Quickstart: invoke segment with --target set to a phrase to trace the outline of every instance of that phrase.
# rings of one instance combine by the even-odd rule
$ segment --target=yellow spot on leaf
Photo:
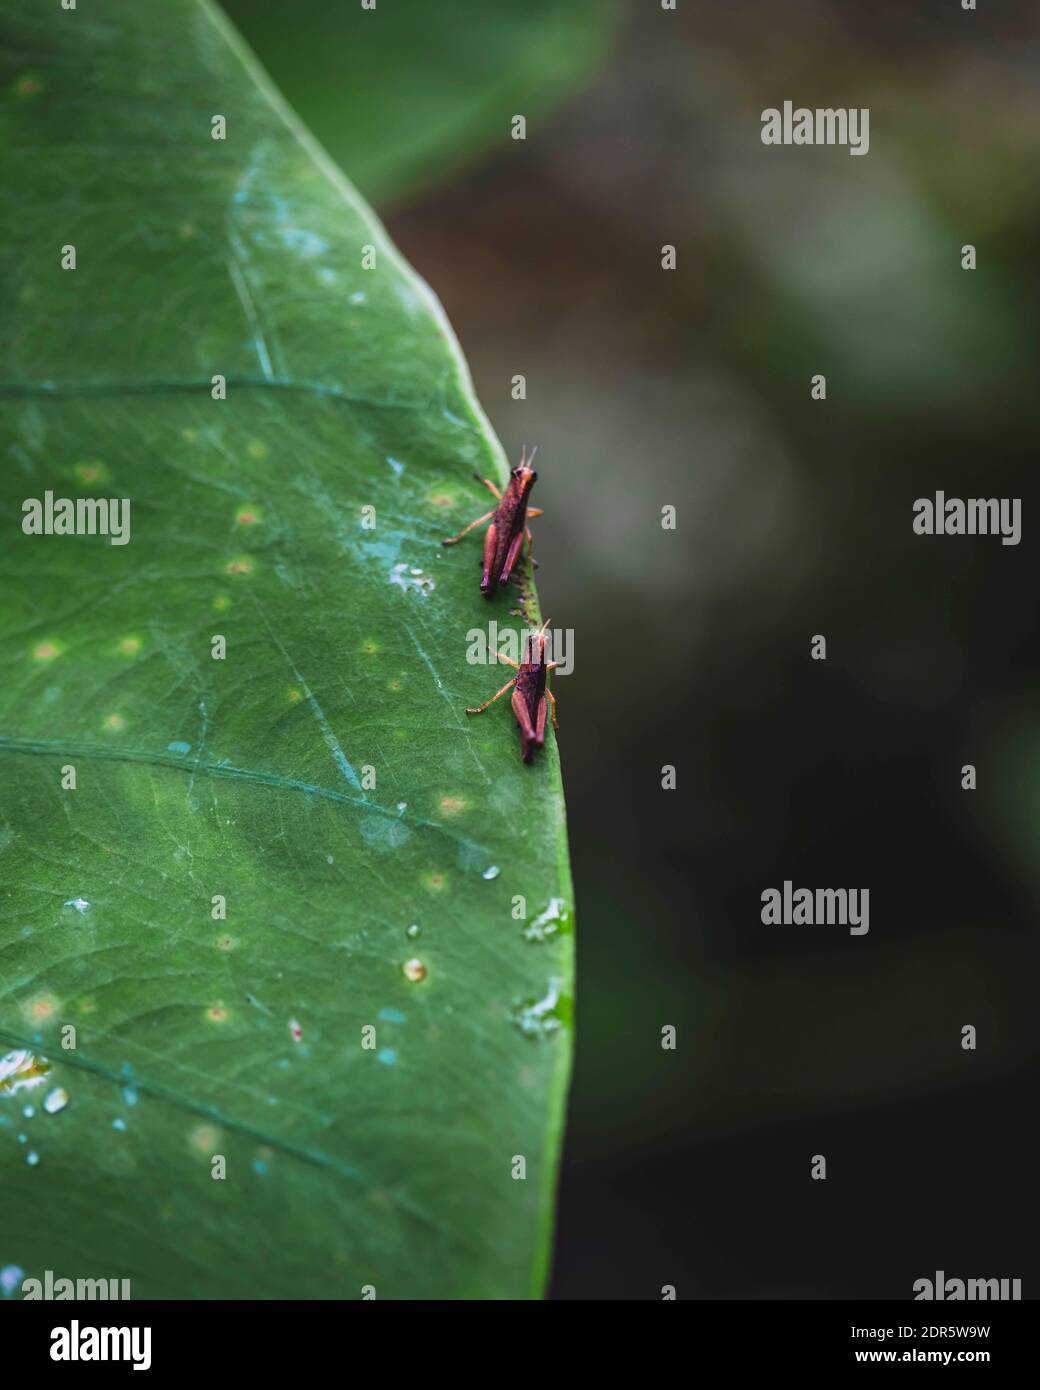
[[[118,644],[120,653],[127,656],[132,656],[137,654],[141,650],[142,642],[140,638],[135,636],[128,636],[121,639]]]
[[[37,661],[51,661],[61,654],[64,649],[61,643],[51,640],[46,640],[37,644],[33,649],[33,659]]]
[[[194,1127],[189,1134],[189,1143],[191,1148],[197,1152],[211,1156],[218,1147],[221,1141],[221,1131],[214,1126],[206,1124],[201,1124]]]
[[[414,982],[419,982],[425,979],[428,973],[427,968],[423,961],[418,958],[411,958],[402,964],[402,972],[409,981]]]
[[[456,796],[444,796],[440,802],[440,809],[443,814],[450,816],[454,816],[459,814],[468,807],[469,803],[463,798]]]
[[[52,994],[36,996],[23,1006],[23,1013],[32,1023],[40,1023],[49,1021],[55,1017],[58,1007],[58,1001]]]
[[[239,557],[227,563],[226,570],[227,573],[233,575],[250,574],[253,570],[253,563],[251,559],[247,557]]]
[[[260,521],[260,514],[259,509],[253,506],[241,507],[236,515],[236,523],[239,525],[253,525]]]
[[[268,447],[262,440],[251,440],[247,446],[246,451],[252,458],[259,459],[265,458],[268,454]]]
[[[229,1016],[229,1012],[222,1003],[218,1001],[212,1004],[206,1011],[206,1016],[209,1021],[220,1024],[226,1022]]]
[[[75,465],[73,471],[80,483],[87,486],[105,481],[109,475],[108,470],[105,464],[96,460],[90,460]]]
[[[117,732],[122,730],[125,726],[125,719],[119,713],[112,713],[105,718],[104,725],[106,730]]]

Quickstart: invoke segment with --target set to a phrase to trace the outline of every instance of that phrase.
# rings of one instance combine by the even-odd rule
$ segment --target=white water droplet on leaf
[[[58,1087],[51,1090],[43,1101],[43,1108],[49,1114],[55,1114],[63,1110],[68,1103],[69,1097],[64,1088]]]

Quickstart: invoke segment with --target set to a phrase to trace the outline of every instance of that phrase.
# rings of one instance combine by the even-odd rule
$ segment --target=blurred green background
[[[539,444],[537,549],[543,610],[576,634],[576,671],[557,682],[579,919],[578,1051],[562,1184],[554,1295],[657,1298],[664,1283],[686,1298],[910,1297],[913,1281],[936,1270],[1023,1279],[1027,1298],[1038,1288],[1034,1205],[1040,790],[1033,465],[1037,438],[1040,15],[948,0],[715,4],[554,0],[397,0],[370,12],[333,0],[228,0],[225,6],[292,103],[381,213],[399,246],[446,304],[492,422],[511,453]],[[940,488],[951,496],[1022,497],[1023,543],[915,537],[911,504]],[[870,887],[870,934],[760,924],[760,892],[788,878],[801,885]],[[870,152],[762,146],[760,112],[783,103],[870,108]],[[809,1181],[813,1154],[828,1156],[828,1182]],[[810,376],[827,375],[828,400],[810,401]],[[808,659],[814,633],[828,637],[827,662]],[[961,791],[960,767],[978,766],[978,791]],[[507,138],[516,113],[529,117],[526,142]],[[662,1025],[678,1027],[678,1051],[660,1050]],[[678,767],[678,790],[661,791],[661,765]],[[660,507],[677,506],[678,530],[660,530]],[[978,1051],[961,1051],[960,1028],[978,1028]],[[663,243],[677,246],[677,270],[659,268]],[[978,247],[978,270],[961,270],[963,244]],[[511,399],[513,375],[526,376],[527,400]]]

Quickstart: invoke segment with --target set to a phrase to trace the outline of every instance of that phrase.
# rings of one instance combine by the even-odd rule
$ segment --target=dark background
[[[918,1277],[1021,1277],[1026,1299],[1040,1288],[1035,1219],[1040,752],[1033,481],[1037,440],[1040,24],[1035,8],[945,3],[709,3],[535,4],[400,6],[378,31],[322,0],[295,6],[291,39],[273,0],[226,5],[285,92],[382,213],[396,242],[445,303],[491,420],[511,455],[538,443],[542,609],[576,634],[576,672],[557,682],[578,914],[577,1056],[564,1157],[553,1295],[560,1298],[658,1298],[665,1283],[687,1298],[909,1298]],[[787,99],[801,106],[870,107],[870,152],[762,146],[760,112]],[[912,502],[940,489],[952,497],[1021,497],[1023,542],[913,535]],[[798,886],[870,888],[870,932],[761,924],[760,893],[788,878]],[[527,141],[508,140],[510,115],[531,110]],[[416,156],[408,129],[445,134]],[[978,791],[960,789],[963,763],[977,765]],[[827,402],[809,399],[815,372],[827,375]],[[827,1156],[827,1182],[810,1180],[812,1155]],[[812,635],[827,636],[827,661],[809,659]],[[977,246],[978,270],[961,270],[962,244]],[[678,269],[660,269],[661,244],[677,247]],[[661,765],[678,768],[678,790],[661,790]],[[978,1051],[961,1050],[961,1026],[978,1028]],[[372,83],[358,126],[355,79]],[[659,528],[665,503],[678,507],[678,530]],[[510,399],[513,374],[527,376],[527,401]],[[678,1028],[677,1051],[659,1048],[664,1024]]]

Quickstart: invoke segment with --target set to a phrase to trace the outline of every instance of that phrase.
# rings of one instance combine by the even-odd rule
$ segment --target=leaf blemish
[[[43,1058],[37,1056],[29,1050],[19,1049],[0,1057],[0,1096],[13,1093],[21,1089],[34,1087],[42,1082],[51,1069],[51,1064]]]
[[[398,820],[389,820],[383,817],[367,817],[360,822],[359,828],[362,838],[369,847],[381,852],[388,852],[396,850],[406,843],[411,837],[411,831]]]
[[[570,910],[565,900],[559,897],[552,897],[546,908],[524,927],[523,935],[526,940],[534,942],[543,942],[569,930],[571,926],[571,917]]]
[[[564,1017],[564,1002],[560,990],[561,980],[554,978],[549,981],[545,995],[540,999],[519,1001],[514,1007],[513,1022],[525,1036],[540,1039],[549,1039],[562,1028]]]
[[[74,467],[73,472],[82,485],[88,486],[105,481],[109,476],[107,467],[99,461],[93,461],[78,464]]]
[[[211,1125],[203,1124],[195,1127],[189,1134],[189,1143],[192,1149],[199,1153],[210,1155],[216,1150],[221,1141],[221,1132]]]
[[[69,1099],[67,1091],[61,1087],[56,1087],[50,1091],[43,1101],[43,1108],[49,1114],[58,1114],[67,1106]]]
[[[399,587],[405,592],[414,590],[424,597],[428,596],[436,587],[434,580],[425,574],[421,568],[408,566],[407,562],[400,562],[392,566],[389,576],[390,582]]]
[[[282,227],[281,234],[283,244],[290,249],[296,250],[306,257],[313,257],[321,254],[329,249],[329,243],[325,238],[304,228],[290,227]]]
[[[32,1022],[46,1022],[54,1017],[58,1008],[58,1001],[53,995],[41,995],[30,1001],[22,1010]]]

